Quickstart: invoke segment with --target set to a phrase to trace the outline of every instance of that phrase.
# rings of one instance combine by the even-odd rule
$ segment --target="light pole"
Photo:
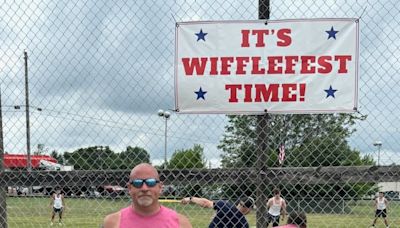
[[[382,142],[380,141],[375,141],[373,144],[373,145],[378,147],[378,167],[380,164],[380,152],[382,144]]]
[[[168,120],[170,117],[171,113],[167,111],[161,109],[159,110],[158,111],[158,116],[163,117],[165,120],[164,138],[164,169],[166,169],[167,163],[167,124]]]

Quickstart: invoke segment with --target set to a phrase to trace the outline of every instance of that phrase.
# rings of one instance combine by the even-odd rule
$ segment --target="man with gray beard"
[[[104,228],[152,228],[156,227],[163,228],[192,228],[192,227],[187,217],[173,210],[163,206],[159,203],[158,199],[161,193],[162,187],[162,183],[159,179],[159,175],[157,171],[152,165],[145,163],[141,163],[133,168],[130,174],[130,179],[128,183],[128,187],[129,193],[132,199],[132,204],[128,207],[124,208],[117,212],[106,216],[103,224]]]

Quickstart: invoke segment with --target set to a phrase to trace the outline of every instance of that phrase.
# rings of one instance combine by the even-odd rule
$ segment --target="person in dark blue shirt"
[[[254,205],[254,199],[246,196],[247,197],[242,197],[236,205],[228,201],[221,200],[213,201],[204,198],[192,197],[187,197],[182,199],[182,204],[186,204],[193,203],[200,206],[207,208],[213,208],[216,212],[214,217],[209,226],[209,228],[249,228],[248,220],[244,217],[250,212]]]

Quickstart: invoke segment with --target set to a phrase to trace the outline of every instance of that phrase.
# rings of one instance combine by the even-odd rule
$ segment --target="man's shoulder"
[[[276,227],[277,228],[296,228],[299,226],[292,224],[286,224],[288,225],[284,225]]]
[[[161,205],[160,206],[162,209],[163,213],[174,213],[178,214],[178,212],[174,209]]]
[[[119,226],[119,222],[121,214],[119,210],[118,212],[113,213],[108,215],[104,218],[103,225],[104,228],[114,228]]]
[[[215,200],[212,202],[216,203],[225,204],[229,204],[231,203],[227,200],[217,199],[219,200]]]
[[[109,221],[107,220],[119,219],[121,214],[121,213],[122,212],[118,211],[114,213],[112,213],[107,215],[104,220],[106,220]]]
[[[220,211],[218,210],[226,211],[226,212],[231,210],[237,207],[234,204],[227,200],[218,200],[214,201],[214,207],[213,205],[214,210]]]
[[[216,200],[215,202],[214,200],[214,205],[216,205],[230,207],[234,206],[235,205],[231,202],[227,200]]]

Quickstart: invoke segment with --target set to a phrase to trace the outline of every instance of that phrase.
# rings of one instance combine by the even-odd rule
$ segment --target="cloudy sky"
[[[44,144],[47,151],[71,151],[81,147],[97,145],[108,145],[115,151],[121,151],[128,146],[139,146],[148,150],[154,162],[162,160],[164,155],[164,119],[157,116],[157,109],[174,109],[174,63],[175,21],[212,20],[257,20],[259,1],[223,0],[211,1],[144,1],[104,1],[94,0],[89,1],[40,1],[4,3],[0,7],[0,78],[3,109],[4,140],[5,150],[11,153],[20,153],[26,151],[25,108],[15,109],[14,105],[24,105],[24,49],[29,53],[29,86],[31,133],[31,147],[34,152],[38,144]],[[377,148],[372,145],[375,140],[382,141],[380,162],[387,164],[394,162],[400,163],[400,119],[399,114],[400,94],[396,93],[400,80],[395,74],[399,72],[400,32],[397,28],[399,21],[397,15],[399,7],[395,0],[371,4],[367,1],[295,1],[289,4],[285,1],[271,1],[271,19],[302,18],[361,17],[360,34],[359,112],[368,116],[367,120],[356,125],[357,132],[349,139],[352,147],[377,158]],[[226,119],[224,115],[193,115],[173,114],[168,121],[168,154],[177,149],[189,148],[196,144],[204,145],[206,157],[215,167],[218,163],[220,151],[216,147],[223,135]]]

